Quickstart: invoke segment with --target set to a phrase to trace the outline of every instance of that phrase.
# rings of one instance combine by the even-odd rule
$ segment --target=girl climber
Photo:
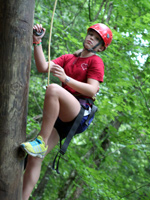
[[[50,62],[50,72],[62,82],[62,87],[56,84],[51,84],[47,87],[45,96],[43,112],[43,119],[40,132],[35,140],[28,142],[22,143],[21,146],[28,154],[28,160],[23,181],[23,200],[28,200],[29,197],[33,189],[39,178],[40,174],[42,160],[55,146],[59,140],[66,138],[77,117],[80,112],[82,104],[84,111],[83,116],[74,134],[81,133],[88,127],[94,117],[92,115],[87,125],[86,121],[92,110],[93,101],[92,97],[96,94],[99,87],[99,83],[103,82],[104,70],[104,65],[102,59],[94,53],[104,51],[109,46],[112,40],[112,32],[107,26],[101,23],[98,23],[88,28],[86,37],[83,44],[83,50],[78,55],[68,54],[62,56]],[[41,39],[43,38],[46,30],[42,26],[37,24],[32,28],[40,33],[43,29],[43,34],[40,36],[33,35],[34,55],[36,66],[38,71],[44,73],[48,73],[48,62],[46,62],[42,47]]]

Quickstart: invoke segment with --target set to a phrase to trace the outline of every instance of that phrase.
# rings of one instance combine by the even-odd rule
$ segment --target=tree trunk
[[[26,129],[27,103],[28,93],[29,77],[31,58],[32,29],[33,26],[34,0],[0,0],[0,200],[21,200],[22,186],[23,158],[24,157],[19,156],[19,146],[21,142],[25,141]]]

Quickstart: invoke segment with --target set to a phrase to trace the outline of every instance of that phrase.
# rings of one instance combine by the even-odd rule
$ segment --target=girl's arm
[[[51,71],[55,77],[59,78],[60,81],[67,84],[68,86],[81,94],[85,96],[92,97],[97,93],[99,85],[99,81],[98,81],[94,79],[88,78],[87,83],[84,83],[76,80],[69,77],[69,81],[66,81],[68,76],[65,74],[64,70],[61,66],[57,65],[54,65]]]
[[[36,65],[38,72],[47,72],[48,70],[48,63],[47,63],[43,52],[42,45],[38,45],[40,46],[34,46],[34,57]]]
[[[91,98],[97,93],[99,85],[99,81],[98,81],[94,79],[90,79],[92,78],[87,79],[87,83],[79,82],[81,81],[76,81],[76,80],[71,78],[69,82],[67,82],[67,85],[76,91],[85,96],[91,97]]]
[[[34,55],[36,66],[38,71],[41,72],[45,73],[48,72],[48,63],[45,58],[42,47],[41,43],[40,45],[35,45],[34,48]],[[33,30],[34,28],[37,32],[41,32],[41,30],[43,30],[43,34],[41,36],[37,36],[33,34],[33,43],[39,42],[43,37],[45,35],[46,29],[43,28],[41,24],[36,24],[38,25],[34,25]],[[54,64],[54,62],[50,61],[50,68],[52,68]]]

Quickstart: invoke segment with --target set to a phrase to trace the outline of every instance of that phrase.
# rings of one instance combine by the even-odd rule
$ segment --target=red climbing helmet
[[[97,23],[97,24],[90,26],[87,31],[89,31],[89,29],[93,29],[94,30],[101,36],[103,40],[105,45],[105,49],[110,45],[113,37],[112,32],[106,25],[101,23]]]

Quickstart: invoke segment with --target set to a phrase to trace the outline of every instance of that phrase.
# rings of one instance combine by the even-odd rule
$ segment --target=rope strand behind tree
[[[56,8],[57,2],[57,0],[55,0],[55,2],[52,16],[50,28],[49,42],[48,49],[48,80],[47,85],[49,85],[50,81],[50,58],[51,60],[50,53],[51,55],[50,49],[51,41],[52,33],[53,21]]]

